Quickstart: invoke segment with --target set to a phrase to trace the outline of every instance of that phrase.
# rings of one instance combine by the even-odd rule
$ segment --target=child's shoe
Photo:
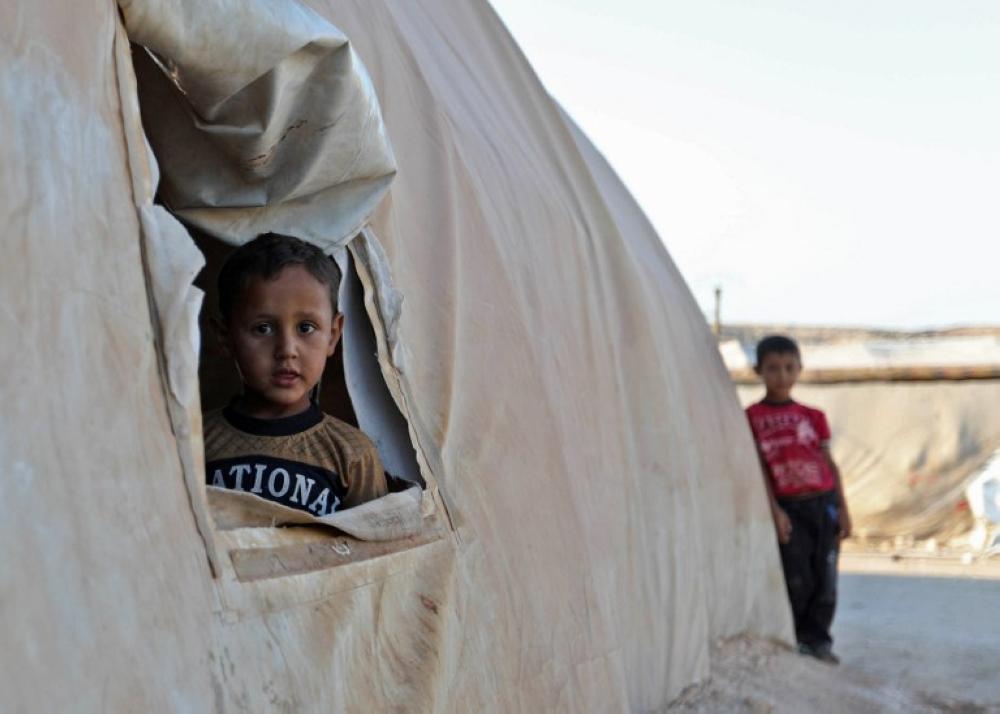
[[[839,657],[833,653],[831,645],[827,644],[817,645],[812,645],[805,643],[799,643],[797,649],[800,654],[807,655],[829,664],[836,665],[840,662]]]

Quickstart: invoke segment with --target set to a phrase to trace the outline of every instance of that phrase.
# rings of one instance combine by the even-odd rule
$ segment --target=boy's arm
[[[386,495],[388,491],[385,472],[376,449],[366,437],[364,442],[367,448],[348,468],[348,489],[344,501],[345,507],[353,507]]]
[[[765,485],[768,497],[770,509],[777,533],[779,543],[783,545],[788,543],[790,539],[792,528],[791,522],[786,512],[780,506],[775,496],[771,477],[769,467],[761,452],[758,449],[758,456],[761,467],[761,471]]]
[[[851,536],[852,525],[848,510],[846,499],[844,492],[841,474],[832,456],[828,442],[822,443],[822,450],[827,463],[834,477],[837,498],[840,530],[839,535],[842,540]]]

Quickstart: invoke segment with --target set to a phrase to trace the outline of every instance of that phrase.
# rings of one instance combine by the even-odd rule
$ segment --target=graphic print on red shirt
[[[835,488],[835,479],[823,452],[823,445],[830,440],[830,432],[824,412],[791,401],[779,404],[762,401],[748,407],[746,411],[757,445],[770,471],[775,494],[778,498],[830,491]]]

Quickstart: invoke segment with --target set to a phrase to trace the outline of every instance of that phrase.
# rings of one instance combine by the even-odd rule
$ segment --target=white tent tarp
[[[0,6],[0,213],[7,238],[0,293],[1,366],[0,459],[6,497],[0,502],[4,651],[0,687],[11,710],[192,711],[656,710],[707,672],[710,640],[741,632],[789,638],[790,625],[772,528],[747,427],[700,311],[654,232],[609,167],[550,99],[486,3],[350,1],[254,3],[151,0],[122,3],[126,25],[110,1],[18,3]],[[224,528],[213,521],[203,484],[196,364],[198,292],[189,286],[201,259],[182,225],[153,201],[162,165],[164,195],[175,209],[233,241],[270,224],[332,246],[363,222],[393,170],[397,175],[359,240],[351,245],[376,333],[383,376],[405,415],[427,482],[424,533],[388,549],[311,529]],[[221,176],[198,165],[214,151],[191,152],[175,111],[140,110],[128,39],[152,43],[170,28],[179,44],[157,44],[157,62],[183,86],[187,58],[196,54],[230,78],[235,65],[282,87],[284,51],[323,38],[346,38],[367,67],[393,149],[362,171],[369,203],[344,202],[305,180],[284,184],[276,204],[200,207],[178,202],[181,187],[204,198]],[[277,39],[246,13],[264,5],[296,37]],[[229,138],[254,130],[265,144],[278,128],[229,126]],[[344,167],[321,166],[331,190]],[[191,92],[194,119],[210,120]]]

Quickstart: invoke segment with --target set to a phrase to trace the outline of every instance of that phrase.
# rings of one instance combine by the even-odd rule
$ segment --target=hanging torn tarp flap
[[[395,174],[395,164],[371,81],[346,37],[328,21],[298,3],[241,2],[237,8],[226,2],[184,3],[138,0],[120,2],[130,39],[141,46],[134,53],[145,130],[159,160],[162,173],[159,196],[181,218],[230,243],[241,243],[267,230],[295,235],[329,250],[356,235],[378,203]]]
[[[369,502],[324,516],[318,516],[265,499],[250,493],[209,486],[208,495],[217,526],[224,529],[260,525],[319,525],[333,527],[360,540],[387,541],[418,535],[422,526],[422,493],[419,487],[412,487],[404,491],[390,494]]]

